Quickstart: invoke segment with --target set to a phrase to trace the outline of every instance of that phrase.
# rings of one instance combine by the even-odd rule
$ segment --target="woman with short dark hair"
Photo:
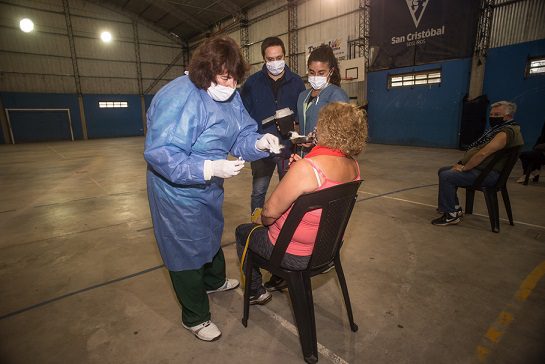
[[[269,156],[269,151],[279,152],[278,138],[270,134],[262,135],[257,132],[256,124],[247,113],[236,90],[237,82],[242,80],[248,67],[241,54],[239,46],[230,38],[220,37],[207,40],[197,49],[190,62],[189,75],[180,77],[165,85],[154,97],[147,113],[147,131],[144,156],[148,164],[147,177],[147,191],[156,240],[163,260],[169,272],[176,295],[182,307],[182,325],[201,340],[210,341],[217,339],[222,334],[211,320],[207,293],[231,290],[240,284],[236,279],[227,279],[225,273],[225,261],[220,244],[223,228],[222,208],[224,196],[223,179],[237,175],[243,167],[245,160],[252,161]],[[229,153],[240,159],[226,160]]]

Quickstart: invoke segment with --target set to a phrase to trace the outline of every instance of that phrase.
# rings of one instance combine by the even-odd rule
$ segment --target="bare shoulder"
[[[308,161],[300,160],[296,162],[291,164],[289,169],[287,173],[284,177],[280,183],[284,185],[283,187],[291,190],[295,190],[301,193],[306,193],[312,191],[318,187],[317,183],[313,172],[312,167]]]

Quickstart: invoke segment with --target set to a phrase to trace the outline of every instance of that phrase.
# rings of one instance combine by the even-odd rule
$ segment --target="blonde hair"
[[[342,102],[336,102],[325,105],[320,111],[317,124],[317,137],[318,145],[320,145],[339,150],[348,156],[357,156],[362,152],[366,144],[368,134],[367,119],[367,114],[365,110],[359,108],[355,105]]]

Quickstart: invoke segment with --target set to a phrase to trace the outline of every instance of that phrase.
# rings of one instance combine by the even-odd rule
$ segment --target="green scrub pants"
[[[208,296],[206,291],[216,289],[222,286],[226,280],[225,261],[223,252],[221,246],[219,250],[211,262],[206,264],[199,269],[174,272],[175,271],[169,271],[170,276],[176,296],[182,307],[182,322],[189,327],[195,326],[211,319]]]

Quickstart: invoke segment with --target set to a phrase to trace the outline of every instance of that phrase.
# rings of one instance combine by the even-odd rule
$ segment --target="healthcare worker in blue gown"
[[[268,157],[270,151],[279,153],[279,142],[277,137],[270,134],[260,135],[257,131],[256,123],[246,111],[236,90],[237,82],[242,80],[248,68],[236,43],[229,37],[218,37],[207,40],[197,49],[190,62],[188,76],[182,76],[165,85],[154,97],[147,113],[147,131],[144,156],[148,164],[147,175],[147,191],[156,240],[163,260],[168,269],[176,295],[182,307],[182,325],[201,340],[210,341],[220,338],[221,332],[211,319],[207,294],[236,288],[239,284],[238,280],[226,278],[224,254],[220,245],[224,222],[222,211],[224,196],[223,179],[237,175],[244,166],[244,162]],[[229,153],[239,159],[235,160],[226,159]]]

